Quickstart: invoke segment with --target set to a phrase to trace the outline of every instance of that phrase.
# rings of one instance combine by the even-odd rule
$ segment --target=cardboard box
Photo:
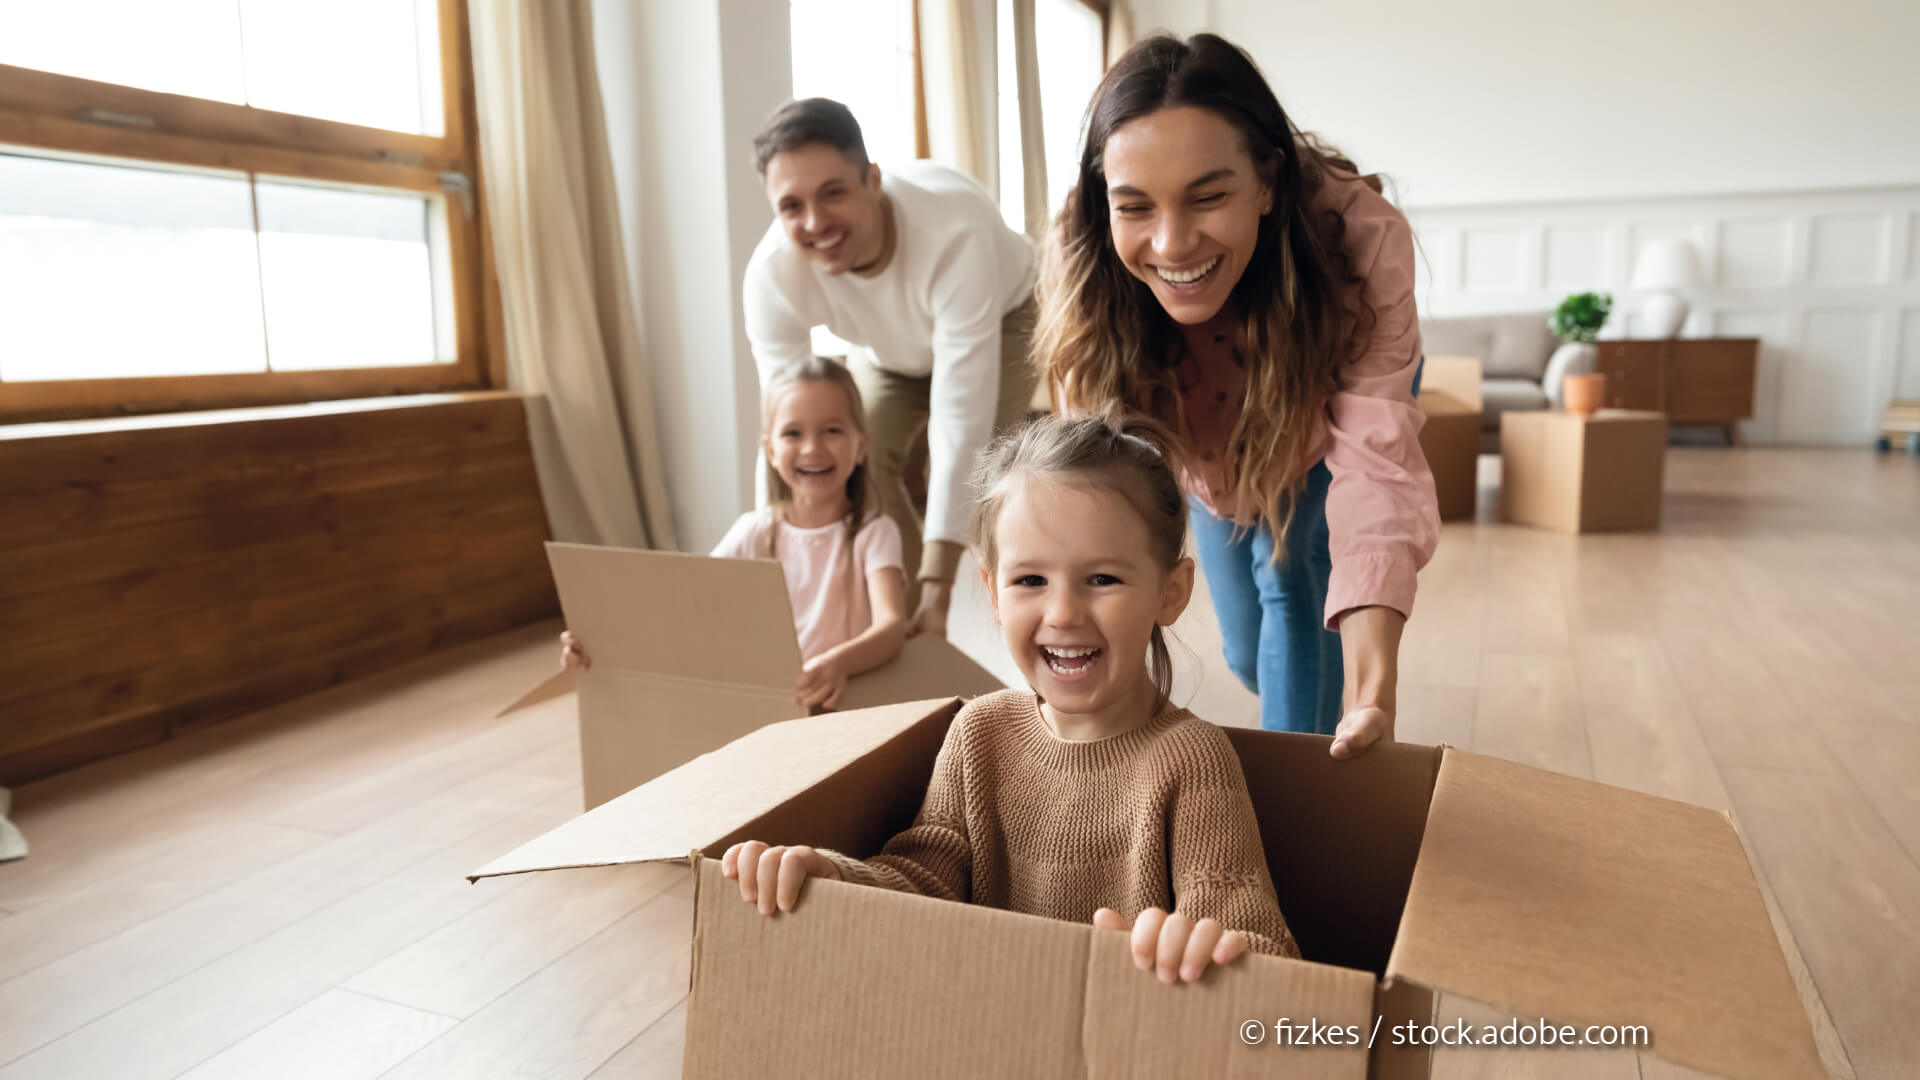
[[[1821,1076],[1812,1036],[1733,821],[1724,814],[1448,748],[1387,744],[1345,763],[1328,758],[1326,737],[1228,729],[1252,793],[1280,902],[1308,961],[1249,955],[1192,985],[1168,986],[1133,968],[1124,933],[827,880],[810,881],[795,912],[766,919],[744,903],[715,860],[734,841],[803,842],[869,856],[914,819],[947,728],[961,704],[949,699],[773,723],[532,841],[471,877],[645,861],[689,862],[696,891],[684,1068],[687,1078],[787,1075],[914,1077],[1427,1076],[1429,1051],[1393,1045],[1396,1028],[1429,1021],[1438,991],[1564,1024],[1646,1024],[1655,1057],[1737,1078]],[[1360,1045],[1275,1047],[1270,1026],[1278,1018],[1355,1030]],[[1240,1026],[1252,1019],[1268,1026],[1258,1047],[1243,1044]]]
[[[1480,414],[1484,407],[1482,388],[1483,368],[1481,360],[1473,357],[1425,356],[1422,369],[1420,398],[1424,399],[1431,395],[1450,399],[1453,405]]]
[[[558,673],[513,702],[501,714],[577,691],[585,804],[589,809],[760,727],[795,716],[794,687],[803,667],[780,563],[550,542],[546,548],[567,625],[588,651],[593,666],[584,671]],[[935,697],[969,697],[1003,688],[1005,684],[944,639],[922,636],[910,640],[897,660],[850,680],[839,707],[853,709]]]
[[[1552,411],[1505,412],[1501,416],[1502,481],[1500,502],[1502,519],[1570,533],[1657,528],[1660,519],[1668,425],[1664,413],[1603,409],[1587,417]]]

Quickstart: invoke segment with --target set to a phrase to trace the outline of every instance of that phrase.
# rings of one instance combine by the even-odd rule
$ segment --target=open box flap
[[[885,665],[850,679],[838,707],[844,710],[868,708],[903,701],[923,699],[933,694],[970,698],[1007,688],[1004,683],[948,641],[936,635],[924,634],[907,640],[899,657]]]
[[[791,692],[802,667],[780,564],[769,560],[722,559],[676,553],[550,542],[545,546],[568,628],[586,646],[593,665],[582,677],[616,669],[782,689]],[[726,648],[714,648],[715,640],[724,640]]]
[[[827,790],[825,782],[874,758],[876,772],[884,772],[886,750],[911,734],[936,746],[960,703],[955,699],[937,699],[772,723],[660,776],[535,839],[470,875],[470,879],[553,869],[681,859],[714,846],[790,804],[806,804],[805,821],[818,833],[821,846],[854,846],[838,839],[841,828],[831,819],[841,799],[830,800],[837,806],[813,806],[815,789]],[[762,840],[795,843],[770,823]],[[930,763],[933,754],[920,747],[916,751]],[[925,774],[916,779],[924,792]]]
[[[1809,1027],[1741,844],[1728,817],[1710,810],[1449,748],[1443,757],[1388,976],[1567,1024],[1645,1024],[1655,1055],[1675,1063],[1728,1076],[1822,1076]]]

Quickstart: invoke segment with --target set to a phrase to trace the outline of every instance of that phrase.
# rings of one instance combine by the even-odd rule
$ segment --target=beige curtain
[[[1137,39],[1133,12],[1127,0],[1111,0],[1108,10],[1106,41],[1106,64],[1110,68]]]
[[[1042,118],[1044,105],[1039,84],[1037,44],[1035,25],[1035,0],[1011,0],[1023,186],[1024,229],[1028,236],[1037,241],[1043,238],[1049,226],[1048,179]]]
[[[919,23],[930,157],[968,173],[992,191],[997,182],[989,168],[988,126],[983,112],[993,99],[987,92],[988,68],[980,47],[972,0],[919,0]]]
[[[506,329],[510,385],[525,394],[533,451],[550,527],[557,540],[620,546],[672,548],[675,542],[654,428],[650,382],[631,292],[595,66],[589,0],[471,0],[470,9],[484,182]]]

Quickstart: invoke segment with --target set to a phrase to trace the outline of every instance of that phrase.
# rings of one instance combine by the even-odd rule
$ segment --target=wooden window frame
[[[1109,55],[1111,20],[1111,7],[1110,0],[1078,0],[1078,2],[1098,15],[1100,20],[1102,73],[1111,66],[1116,57]]]
[[[0,145],[221,170],[268,178],[283,177],[427,193],[445,197],[457,353],[454,362],[397,367],[255,372],[230,374],[0,382],[0,423],[123,415],[505,387],[503,333],[481,186],[466,0],[438,0],[444,133],[440,136],[417,135],[124,86],[0,64]]]

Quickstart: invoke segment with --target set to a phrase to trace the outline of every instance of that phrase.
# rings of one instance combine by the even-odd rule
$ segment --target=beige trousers
[[[869,460],[880,508],[897,522],[903,539],[903,563],[918,571],[909,577],[908,610],[916,610],[920,580],[953,581],[964,547],[945,541],[922,544],[922,520],[927,488],[926,432],[932,377],[901,375],[862,362],[850,366],[862,395],[871,441]],[[1025,419],[1035,388],[1035,374],[1028,355],[1037,312],[1034,301],[1029,299],[1004,316],[1001,334],[1001,375],[995,411],[995,434],[1007,431]]]

